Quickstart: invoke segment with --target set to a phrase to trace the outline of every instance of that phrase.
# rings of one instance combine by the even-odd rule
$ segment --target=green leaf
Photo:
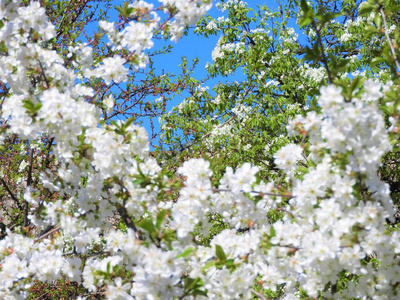
[[[297,171],[303,174],[305,174],[309,172],[309,169],[308,168],[303,166],[299,166],[297,169]]]
[[[133,184],[136,185],[140,186],[143,182],[144,184],[144,180],[141,178],[135,178],[137,179],[133,180]]]
[[[129,16],[136,10],[132,7],[129,7],[126,11],[127,16]]]
[[[119,128],[119,127],[118,123],[114,120],[111,120],[110,123],[110,125],[114,126],[118,128]]]
[[[107,265],[107,273],[110,274],[111,272],[111,262],[108,262]]]
[[[355,92],[357,88],[359,88],[363,81],[363,79],[359,76],[355,76],[357,77],[354,77],[352,82],[351,83],[349,90],[349,98],[352,98],[353,96],[354,90]]]
[[[319,44],[315,43],[312,48],[308,47],[305,48],[305,54],[304,59],[307,60],[316,61],[320,60],[319,50],[318,45]]]
[[[34,106],[33,102],[29,99],[25,99],[27,100],[23,100],[23,107],[27,109],[27,110],[32,112],[34,110]]]
[[[194,290],[189,294],[194,295],[198,295],[207,296],[207,292],[206,291],[195,289],[197,290]]]
[[[211,267],[215,265],[215,262],[214,261],[210,261],[206,263],[201,269],[201,271],[204,271]]]
[[[378,29],[375,26],[369,25],[367,26],[366,26],[364,30],[365,32],[366,37],[368,38],[374,34],[378,33]]]
[[[34,106],[34,111],[36,112],[40,110],[42,106],[42,103],[38,102],[40,103],[36,103]]]
[[[199,279],[198,277],[194,279],[190,278],[185,278],[185,288],[186,290],[190,290],[198,288],[202,286],[203,284],[200,278]]]
[[[190,278],[184,278],[185,295],[200,295],[207,296],[207,292],[199,289],[204,285],[204,284],[202,280],[198,277],[194,279]]]
[[[303,12],[305,14],[311,9],[306,0],[301,0],[300,5]]]
[[[358,13],[359,11],[359,16],[363,16],[371,13],[376,7],[376,6],[371,4],[367,2],[365,2],[361,4]]]
[[[126,2],[125,1],[121,7],[114,6],[115,9],[119,12],[122,17],[126,18],[133,12],[133,8],[131,8],[130,9],[129,4],[131,2],[127,1]]]
[[[136,118],[132,117],[128,119],[127,119],[124,125],[124,128],[126,128],[130,127],[133,123],[135,119]]]
[[[374,22],[378,28],[381,28],[382,19],[380,14],[376,14],[374,18]]]
[[[316,17],[320,22],[321,26],[325,25],[326,24],[332,20],[345,14],[342,12],[335,13],[331,13],[321,12],[321,13],[316,16]]]
[[[186,248],[182,253],[177,256],[175,257],[177,258],[183,257],[182,258],[189,256],[192,252],[193,254],[194,248],[190,247],[188,248]]]
[[[338,72],[346,70],[347,67],[349,62],[350,62],[350,59],[342,59],[338,61],[335,67],[335,71]]]
[[[234,259],[229,259],[226,261],[226,265],[228,269],[229,269],[235,266]]]
[[[117,10],[122,16],[124,12],[122,8],[120,7],[115,7],[116,11]]]
[[[385,10],[387,13],[392,12],[399,12],[400,10],[400,5],[394,5],[392,6],[387,6],[386,5]]]
[[[302,27],[306,26],[311,23],[314,19],[314,10],[308,5],[307,1],[303,0],[301,0],[301,1],[300,5],[303,12],[303,14],[301,18],[299,19],[298,23],[300,27]]]
[[[307,26],[309,24],[313,21],[313,18],[309,16],[303,16],[305,17],[301,17],[299,20],[298,25],[301,27]]]
[[[157,215],[156,220],[156,226],[158,230],[161,230],[161,227],[162,223],[164,220],[167,213],[167,211],[165,210],[160,211]]]
[[[221,246],[217,245],[215,245],[216,253],[217,258],[221,261],[226,261],[227,259],[227,258]]]
[[[154,232],[155,230],[154,224],[153,224],[152,220],[148,219],[145,219],[141,221],[138,225],[139,227],[144,229],[150,233]]]
[[[272,238],[276,236],[276,232],[273,226],[270,226],[270,238]]]

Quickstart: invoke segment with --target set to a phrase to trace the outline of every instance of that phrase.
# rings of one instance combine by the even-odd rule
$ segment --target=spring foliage
[[[400,57],[399,6],[395,1],[329,1],[323,2],[287,1],[274,12],[264,5],[255,10],[238,0],[223,1],[216,5],[226,15],[215,20],[206,14],[213,4],[206,0],[160,0],[160,7],[143,1],[126,2],[117,9],[119,16],[115,23],[108,18],[111,8],[108,2],[101,7],[87,3],[5,0],[0,2],[1,157],[2,237],[0,241],[0,299],[34,298],[40,285],[73,282],[75,289],[65,288],[66,297],[81,299],[98,296],[108,299],[367,299],[394,299],[399,297],[400,273],[400,238],[395,216],[398,202],[398,165]],[[184,59],[181,75],[175,80],[166,73],[158,75],[151,56],[169,52],[168,48],[154,50],[154,39],[169,39],[175,43],[187,32],[187,26],[195,26],[196,35],[220,35],[207,70],[209,78],[227,77],[209,90],[206,80],[191,78],[192,69]],[[140,122],[159,116],[164,130],[157,132],[151,122],[150,139]],[[190,95],[167,114],[166,101],[182,91]],[[99,25],[92,35],[81,31],[92,21]],[[243,71],[244,81],[229,82],[230,75]],[[67,12],[74,18],[71,23],[62,16]],[[149,141],[156,149],[149,153]]]

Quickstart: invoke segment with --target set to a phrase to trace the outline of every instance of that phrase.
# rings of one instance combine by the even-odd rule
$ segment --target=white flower
[[[19,170],[17,171],[22,172],[24,169],[25,171],[25,169],[28,165],[26,161],[24,160],[20,163],[19,168]]]
[[[293,144],[288,144],[279,150],[274,154],[275,164],[281,169],[288,173],[292,173],[294,169],[297,162],[302,159],[302,154],[303,152],[301,146]]]
[[[114,300],[131,299],[135,299],[126,292],[130,290],[131,286],[132,285],[128,282],[124,284],[122,284],[122,279],[119,277],[114,279],[114,284],[111,284],[107,285],[107,289],[106,293],[107,299]]]
[[[232,192],[237,193],[241,191],[246,192],[250,192],[252,188],[252,184],[256,182],[256,178],[255,174],[259,171],[258,167],[251,166],[251,164],[250,163],[246,163],[241,166],[241,167],[237,169],[235,173],[229,180],[230,180],[229,184],[232,191]]]
[[[187,177],[188,181],[195,182],[193,181],[199,180],[203,180],[208,178],[212,175],[212,171],[209,168],[210,164],[209,162],[204,160],[205,159],[191,159],[188,161],[184,162],[183,166],[179,168],[178,167],[178,172]]]
[[[68,258],[63,268],[63,273],[73,280],[79,280],[81,275],[80,267],[82,262],[80,258],[74,257],[72,258]]]
[[[103,60],[103,64],[101,65],[93,71],[93,75],[97,77],[103,78],[106,84],[110,84],[112,80],[113,82],[119,83],[126,80],[128,75],[128,69],[125,68],[124,65],[126,62],[126,60],[116,54],[115,56],[106,58]]]
[[[347,32],[345,32],[339,39],[340,42],[347,42],[351,37],[353,35]]]
[[[341,96],[342,88],[338,87],[334,85],[328,85],[330,86],[325,86],[321,87],[320,92],[321,94],[319,98],[318,102],[321,106],[323,108],[327,110],[328,109],[336,107],[340,104],[343,103],[344,99],[342,95]]]
[[[123,37],[121,42],[122,46],[126,46],[129,51],[139,53],[146,49],[152,48],[154,44],[152,40],[154,27],[153,23],[149,24],[145,24],[131,21],[128,25],[121,33]]]
[[[381,91],[381,85],[373,80],[374,79],[369,79],[364,82],[365,95],[364,93],[364,95],[366,100],[375,101],[382,97],[383,95],[383,93]]]
[[[112,96],[108,96],[110,97],[106,97],[103,101],[104,105],[105,104],[107,108],[107,113],[111,113],[114,107],[114,100]]]

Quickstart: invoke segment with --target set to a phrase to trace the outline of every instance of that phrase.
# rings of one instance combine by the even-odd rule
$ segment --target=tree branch
[[[126,209],[123,205],[118,205],[117,210],[121,217],[124,222],[128,228],[132,229],[135,233],[135,237],[138,239],[140,238],[138,230],[128,213]]]
[[[389,35],[388,28],[387,24],[386,17],[382,8],[380,8],[380,12],[384,23],[384,29],[387,40],[393,57],[397,70],[397,75],[399,75],[400,73],[400,65],[397,59],[395,51]]]
[[[320,30],[317,25],[314,19],[312,22],[312,24],[317,35],[317,41],[320,48],[321,53],[322,57],[322,61],[324,65],[327,72],[328,78],[330,83],[334,82],[333,81],[333,80],[330,69],[329,70],[328,62],[326,57],[324,48],[321,37]]]
[[[50,87],[50,85],[46,75],[45,76],[45,72],[44,69],[40,60],[38,60],[39,65],[41,69],[41,74],[46,84],[47,89],[51,88]]]
[[[2,177],[0,180],[6,190],[10,196],[17,204],[18,206],[18,200],[17,198],[9,188],[7,184]]]
[[[268,300],[263,296],[265,295],[262,295],[262,294],[258,292],[253,289],[251,289],[251,292],[255,295],[260,299],[264,300]]]
[[[52,230],[46,232],[35,239],[34,242],[37,242],[54,233],[60,230],[62,228],[60,227],[55,227],[57,228],[53,228]]]
[[[30,150],[29,159],[29,165],[27,183],[27,187],[31,186],[32,181],[32,177],[33,159],[33,149]],[[29,221],[28,218],[29,204],[27,200],[24,200],[24,220],[23,225],[24,227],[28,226]]]
[[[49,139],[46,146],[47,153],[45,154],[45,158],[43,166],[46,168],[48,167],[50,160],[50,150],[54,140],[54,137],[53,137]]]

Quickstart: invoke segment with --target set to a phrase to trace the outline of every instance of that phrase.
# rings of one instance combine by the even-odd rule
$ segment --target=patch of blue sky
[[[183,36],[177,43],[160,39],[154,39],[154,47],[148,51],[148,52],[172,45],[172,49],[169,53],[152,56],[155,68],[155,75],[161,75],[164,73],[176,74],[176,78],[182,72],[179,66],[182,62],[182,57],[186,57],[189,66],[192,61],[196,59],[199,61],[191,77],[201,80],[207,77],[206,64],[212,62],[211,54],[217,43],[220,36],[211,35],[207,37],[201,36],[194,33],[194,29],[190,28],[187,35]],[[203,87],[209,87],[208,92],[213,95],[212,89],[218,82],[231,83],[235,81],[241,82],[246,79],[240,67],[234,73],[224,77],[220,76],[207,80]],[[269,1],[260,1],[254,0],[247,2],[248,6],[254,10],[258,10],[257,6],[265,5],[272,11],[279,11],[279,0]],[[160,126],[158,117],[153,117],[152,121],[144,119],[141,125],[145,127],[149,134],[152,130],[151,126],[154,126],[153,131],[160,132]],[[175,97],[167,103],[167,112],[182,102],[187,97],[191,94],[183,92]],[[219,17],[227,17],[227,12],[222,12],[216,8],[216,0],[213,5],[208,14],[215,19]],[[300,41],[305,42],[307,37],[299,30],[295,20],[290,20],[286,27],[292,27],[299,36]],[[107,21],[114,22],[118,22],[118,12],[114,9],[110,8]],[[97,31],[97,24],[93,24],[85,28],[86,34],[90,35]],[[146,69],[134,76],[138,79],[146,77]],[[147,3],[152,3],[156,9],[161,3],[157,0],[151,0]],[[124,1],[114,1],[113,6],[121,6]],[[147,99],[151,102],[156,101],[155,97],[149,95]],[[167,16],[161,12],[158,12],[162,18]],[[281,4],[284,8],[286,2],[281,0]],[[125,87],[125,84],[120,85],[121,89]],[[114,88],[112,88],[113,93],[118,91]]]

